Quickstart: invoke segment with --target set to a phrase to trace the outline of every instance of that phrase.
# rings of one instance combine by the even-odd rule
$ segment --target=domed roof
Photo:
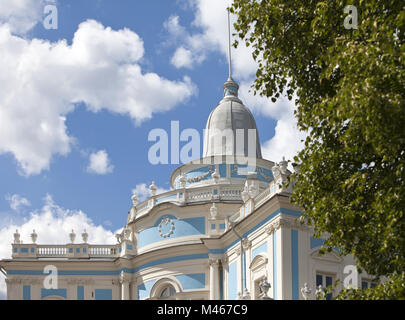
[[[238,84],[230,77],[224,85],[224,97],[216,108],[211,113],[208,118],[204,140],[204,157],[223,155],[236,155],[250,157],[262,158],[261,148],[256,123],[251,111],[243,105],[242,101],[238,97]]]

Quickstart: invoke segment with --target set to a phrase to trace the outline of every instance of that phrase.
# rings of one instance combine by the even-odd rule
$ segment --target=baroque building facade
[[[244,299],[314,299],[316,291],[341,280],[332,295],[342,288],[345,268],[355,264],[352,256],[341,257],[333,251],[322,256],[318,254],[324,240],[314,238],[312,229],[299,221],[302,209],[290,203],[290,190],[284,187],[283,183],[290,174],[285,160],[277,163],[263,159],[254,116],[238,97],[238,86],[230,76],[224,85],[224,97],[208,117],[203,158],[181,166],[174,171],[170,179],[172,191],[157,195],[154,183],[150,186],[150,197],[139,204],[136,193],[132,197],[133,205],[130,209],[125,226],[115,245],[94,245],[87,243],[88,234],[84,231],[79,242],[73,230],[70,236],[70,243],[63,245],[51,245],[37,244],[35,230],[31,236],[33,243],[22,243],[17,230],[12,247],[12,258],[0,261],[1,271],[6,275],[7,299],[137,300],[152,299],[217,299],[221,300]],[[355,279],[364,286],[372,285],[370,276],[362,274]],[[243,132],[244,142],[240,148],[237,139],[238,133]],[[232,132],[230,136],[218,138],[218,132]],[[51,285],[49,277],[57,270],[57,277]],[[256,147],[249,150],[249,145]]]

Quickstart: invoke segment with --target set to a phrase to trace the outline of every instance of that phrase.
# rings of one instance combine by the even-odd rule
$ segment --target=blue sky
[[[133,189],[144,190],[153,180],[161,190],[170,188],[168,183],[170,175],[177,165],[153,165],[149,163],[147,153],[153,142],[148,142],[148,133],[155,128],[162,128],[170,132],[170,121],[180,121],[180,130],[193,127],[202,133],[209,114],[222,98],[222,85],[227,77],[227,29],[225,8],[229,2],[214,0],[143,1],[123,0],[59,0],[55,2],[43,0],[23,0],[21,7],[13,6],[14,2],[0,0],[0,86],[0,240],[8,245],[0,253],[0,258],[8,253],[13,231],[18,228],[24,231],[23,238],[29,241],[29,229],[60,220],[65,230],[86,225],[98,236],[90,234],[90,242],[100,242],[125,224]],[[253,96],[248,90],[254,79],[256,66],[250,55],[250,48],[242,47],[234,51],[234,78],[241,85],[240,97],[253,112],[257,123],[264,156],[273,161],[280,161],[283,155],[290,159],[299,147],[301,135],[296,129],[293,115],[294,105],[284,100],[273,103],[264,98]],[[56,30],[46,30],[42,24],[44,5],[54,4],[58,11],[58,26]],[[38,242],[67,240],[67,235],[41,236],[40,232]]]

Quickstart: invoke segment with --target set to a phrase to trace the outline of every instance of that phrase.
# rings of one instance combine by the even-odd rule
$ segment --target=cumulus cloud
[[[171,37],[171,40],[178,40],[188,35],[186,29],[180,24],[180,20],[179,16],[175,15],[171,15],[164,23],[165,28],[168,32]]]
[[[179,48],[174,53],[173,58],[177,55],[180,48],[188,51],[188,55],[192,63],[196,65],[200,64],[206,59],[207,55],[213,52],[220,52],[227,56],[228,52],[228,26],[226,9],[232,3],[229,1],[194,0],[193,7],[195,14],[195,18],[192,25],[200,29],[200,32],[191,33],[181,24],[179,16],[172,16],[163,24],[173,42],[176,40],[181,43]],[[244,43],[240,43],[237,51],[234,50],[232,58],[235,74],[240,80],[251,77],[256,71],[256,64],[251,55],[251,49],[246,47]],[[234,33],[233,24],[235,17],[231,15],[231,32]],[[188,67],[185,65],[179,64],[175,67]],[[226,65],[223,70],[227,70]]]
[[[21,235],[21,240],[25,243],[31,243],[30,235],[34,229],[38,235],[37,244],[66,244],[71,241],[69,239],[69,234],[73,228],[77,235],[77,239],[81,239],[81,234],[85,228],[89,236],[89,244],[114,244],[116,241],[114,234],[120,232],[120,229],[113,233],[100,225],[96,225],[85,213],[79,210],[71,210],[65,209],[54,203],[52,196],[46,195],[43,207],[30,213],[29,217],[23,222],[19,224],[11,224],[0,229],[0,259],[7,259],[11,258],[11,247],[10,245],[13,241],[13,235],[17,229]],[[0,279],[0,296],[5,297],[6,287],[4,281]]]
[[[28,40],[12,34],[8,24],[0,25],[0,101],[0,153],[12,153],[18,162],[21,174],[28,175],[38,174],[43,170],[49,169],[51,160],[54,155],[68,155],[74,140],[68,133],[66,125],[66,116],[73,111],[77,103],[84,102],[87,108],[94,112],[105,110],[115,113],[129,116],[137,125],[150,118],[154,113],[167,111],[188,100],[197,91],[195,86],[187,76],[181,80],[173,81],[164,78],[155,73],[144,73],[140,65],[144,55],[143,41],[136,33],[126,28],[116,31],[93,20],[89,20],[80,24],[69,46],[65,40],[54,43],[37,39]]]
[[[102,175],[113,172],[114,167],[110,162],[110,160],[106,151],[105,150],[101,150],[97,152],[90,154],[89,160],[89,164],[87,168],[87,171],[91,173]]]
[[[250,86],[246,83],[242,83],[240,88],[239,95],[246,105],[256,113],[272,118],[277,120],[274,136],[270,139],[262,143],[262,154],[264,158],[277,162],[281,161],[283,157],[288,160],[292,160],[304,146],[303,140],[305,140],[307,134],[299,129],[297,125],[297,120],[294,115],[296,107],[294,103],[295,97],[291,100],[286,97],[282,96],[274,103],[268,98],[259,96],[255,96],[249,93]],[[291,164],[288,168],[292,169]]]
[[[275,135],[269,140],[262,144],[262,149],[263,157],[270,160],[278,162],[282,160],[283,156],[287,160],[292,160],[303,147],[304,143],[301,141],[305,141],[307,134],[303,132],[298,129],[296,119],[292,113],[288,113],[282,117],[278,120],[275,129]],[[290,164],[290,170],[292,167]]]
[[[0,23],[9,25],[10,30],[14,33],[21,34],[25,33],[31,29],[39,22],[42,20],[44,6],[48,3],[52,2],[56,2],[56,0],[11,0],[0,0]]]
[[[135,188],[133,190],[132,188],[132,193],[136,192],[138,196],[140,202],[144,201],[145,200],[150,197],[150,193],[149,186],[148,186],[144,183],[140,183],[142,184],[137,184]],[[166,189],[158,187],[156,193],[157,194],[161,194],[170,191],[169,189]]]
[[[263,96],[255,95],[252,92],[251,86],[253,82],[251,83],[245,81],[240,84],[239,92],[239,96],[248,107],[253,111],[258,114],[275,119],[279,119],[284,116],[288,114],[293,114],[295,107],[294,102],[287,99],[287,97],[281,97],[274,103],[268,98]]]
[[[177,68],[184,67],[188,68],[192,68],[193,64],[193,60],[191,51],[186,49],[183,47],[179,47],[174,54],[171,60],[171,63]]]
[[[17,194],[12,194],[14,195],[6,195],[5,199],[9,202],[10,208],[15,211],[18,212],[24,207],[29,206],[31,205],[29,200]]]

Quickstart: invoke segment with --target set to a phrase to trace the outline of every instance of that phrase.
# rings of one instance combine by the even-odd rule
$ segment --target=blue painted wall
[[[78,286],[77,289],[77,300],[84,300],[84,286]]]
[[[67,289],[47,289],[41,288],[41,298],[45,298],[49,296],[57,296],[61,297],[65,299],[67,298]]]
[[[236,262],[235,262],[230,265],[229,264],[228,279],[228,300],[236,300],[237,298],[237,266]]]
[[[298,300],[299,298],[299,267],[298,262],[299,264],[298,257],[298,231],[292,229],[291,232],[291,252],[292,274],[292,299],[294,300]]]
[[[256,168],[246,165],[240,165],[232,164],[231,167],[231,177],[234,178],[246,178],[246,173],[249,172],[257,172]],[[268,179],[273,179],[273,175],[271,171],[264,168],[260,168],[260,170],[267,176],[265,177],[260,173],[257,174],[257,178],[261,181],[269,183]],[[240,174],[237,173],[239,172]]]
[[[205,287],[205,275],[206,274],[203,273],[199,274],[193,274],[177,275],[176,277],[179,281],[183,289],[183,290],[200,289],[204,289]]]
[[[153,227],[148,228],[138,233],[138,247],[141,248],[147,245],[164,240],[194,235],[205,234],[205,217],[200,217],[185,219],[180,220],[175,217],[171,215],[164,215],[157,220]],[[174,223],[174,229],[172,234],[168,238],[161,237],[159,232],[158,227],[160,223],[164,217],[169,217]],[[166,226],[170,231],[170,226]]]
[[[226,167],[228,165],[224,164],[220,164],[219,167],[219,171],[220,177],[224,177],[225,178],[227,174]]]
[[[267,242],[264,243],[258,247],[256,247],[256,248],[252,250],[252,261],[258,254],[263,253],[267,253]]]
[[[139,284],[137,288],[138,292],[138,300],[142,300],[148,298],[149,298],[151,289],[156,281],[157,280],[151,280],[146,282],[145,282],[140,285]]]
[[[95,300],[112,300],[112,289],[95,289]]]
[[[31,286],[27,285],[24,285],[23,288],[23,300],[31,300]]]

